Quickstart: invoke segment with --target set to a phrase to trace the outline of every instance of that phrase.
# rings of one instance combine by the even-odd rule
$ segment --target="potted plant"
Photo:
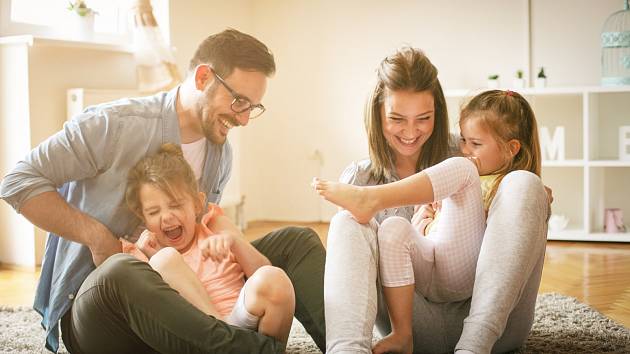
[[[538,88],[542,88],[546,87],[547,79],[546,75],[544,71],[544,67],[541,67],[537,75],[537,77],[535,83],[535,87]]]
[[[500,86],[499,83],[499,75],[497,74],[491,74],[493,75],[489,75],[487,81],[487,87],[492,89],[496,89]]]
[[[97,12],[92,9],[93,8],[88,7],[84,0],[77,0],[75,1],[69,1],[68,10],[75,12],[78,15],[82,17],[91,16],[95,15]]]
[[[522,70],[517,70],[515,79],[513,81],[513,87],[516,88],[524,88],[525,86],[525,81],[524,77],[523,72]]]
[[[71,13],[71,29],[73,37],[79,40],[91,40],[94,32],[94,20],[97,13],[95,10],[89,7],[84,0],[76,0],[71,2],[70,0],[67,8]]]

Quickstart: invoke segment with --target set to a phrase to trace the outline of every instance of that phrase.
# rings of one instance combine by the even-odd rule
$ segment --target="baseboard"
[[[0,262],[0,269],[15,271],[26,272],[35,272],[40,270],[41,266],[40,265],[36,266],[30,266],[13,264]]]

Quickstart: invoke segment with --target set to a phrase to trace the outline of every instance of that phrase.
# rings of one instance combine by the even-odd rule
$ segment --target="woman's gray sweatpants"
[[[415,353],[443,353],[463,349],[478,353],[503,352],[517,348],[527,339],[533,320],[535,304],[543,266],[549,210],[547,195],[539,177],[526,171],[516,171],[508,174],[502,181],[489,211],[486,229],[477,264],[472,298],[460,302],[440,303],[431,302],[420,295],[415,295],[413,323]],[[360,225],[345,210],[335,216],[331,222],[327,242],[327,253],[324,284],[327,353],[371,353],[372,332],[374,324],[383,336],[390,331],[389,321],[378,278],[377,222],[373,219],[369,225]]]

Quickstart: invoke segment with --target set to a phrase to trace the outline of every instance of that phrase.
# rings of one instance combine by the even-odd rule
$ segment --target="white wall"
[[[171,43],[175,50],[175,58],[182,77],[186,76],[189,62],[194,54],[197,47],[207,36],[230,27],[246,32],[251,32],[252,5],[251,0],[217,1],[210,2],[202,0],[171,1],[169,10],[170,14]],[[234,151],[234,160],[232,176],[224,193],[224,199],[236,198],[242,194],[240,151],[240,131],[236,130],[230,133],[229,139]]]
[[[399,1],[348,1],[288,2],[278,1],[255,2],[254,33],[269,45],[277,56],[278,72],[264,101],[270,109],[262,120],[242,131],[242,186],[248,197],[247,216],[254,219],[305,220],[327,219],[335,209],[320,202],[307,185],[314,174],[334,179],[350,161],[367,156],[367,147],[363,130],[362,112],[376,66],[381,59],[399,45],[406,44],[423,48],[440,71],[440,79],[446,88],[482,88],[489,73],[499,73],[505,84],[509,84],[517,69],[527,70],[527,1],[488,0],[475,2]],[[547,69],[550,85],[597,85],[599,81],[599,34],[605,18],[622,4],[616,0],[595,2],[586,0],[553,2],[534,0],[532,4],[532,62],[535,68],[543,64]],[[324,163],[320,170],[316,161],[307,159],[316,148],[322,151]]]
[[[18,161],[21,156],[30,148],[30,127],[28,107],[28,46],[22,42],[0,45],[0,107],[0,139],[2,148],[0,152],[0,175],[4,176]],[[31,266],[35,265],[34,238],[34,228],[24,218],[16,214],[8,204],[0,202],[0,261],[25,266]]]
[[[4,176],[21,159],[34,147],[51,135],[60,130],[66,118],[66,90],[73,87],[130,89],[135,87],[135,66],[132,53],[113,50],[94,49],[62,41],[34,39],[30,45],[28,42],[4,44],[0,44],[0,138],[0,176]],[[34,266],[40,262],[44,251],[45,233],[28,222],[5,203],[1,203],[0,210],[0,262],[25,266]]]
[[[548,84],[552,86],[566,86],[599,85],[601,77],[601,34],[605,21],[612,13],[623,9],[623,0],[556,0],[552,1],[542,0],[532,0],[532,65],[535,71],[541,66],[545,67]]]
[[[318,1],[253,0],[219,1],[188,0],[170,1],[171,39],[178,66],[183,74],[198,44],[208,35],[232,27],[253,34],[267,44],[276,56],[278,72],[271,81],[264,102],[269,111],[246,128],[230,133],[236,155],[233,177],[226,194],[246,194],[246,217],[250,220],[282,220],[305,221],[327,219],[334,211],[333,207],[320,201],[310,189],[309,183],[314,174],[334,179],[350,161],[367,156],[367,147],[363,130],[362,111],[378,62],[398,46],[408,44],[424,49],[440,71],[440,79],[446,88],[478,88],[484,86],[488,74],[497,72],[508,85],[516,69],[527,69],[527,0],[433,1],[322,0]],[[531,59],[533,70],[544,65],[550,86],[597,85],[601,76],[599,37],[605,18],[622,7],[622,0],[531,0]],[[35,145],[60,127],[65,115],[65,89],[72,87],[103,88],[132,88],[135,84],[131,54],[68,48],[36,47],[31,50],[28,72],[30,126],[28,134],[31,145]],[[13,212],[4,205],[0,208],[0,228],[3,234],[16,232],[7,216]],[[0,81],[0,92],[16,94],[18,88],[9,82],[7,73],[3,72]],[[19,247],[0,236],[0,261],[6,261],[7,250]],[[8,145],[2,145],[0,165],[5,167],[0,173],[7,173],[9,150]],[[0,104],[0,114],[7,114],[9,107],[6,100]],[[2,132],[16,121],[2,120]],[[322,152],[323,164],[313,157],[315,150]],[[0,66],[5,65],[7,59],[0,58]]]
[[[531,0],[531,34],[528,28],[528,1],[479,0],[474,2],[466,1],[347,0],[293,1],[276,0],[256,1],[240,1],[231,3],[194,1],[171,2],[171,24],[173,44],[178,48],[177,56],[179,67],[184,67],[201,39],[228,26],[251,33],[267,44],[275,54],[278,71],[270,83],[264,102],[268,110],[261,118],[237,133],[239,154],[230,188],[237,188],[247,196],[245,209],[247,219],[310,221],[330,218],[335,209],[319,200],[308,186],[314,174],[336,179],[348,162],[368,156],[362,119],[363,107],[372,82],[375,68],[381,59],[400,45],[407,44],[424,49],[440,72],[439,76],[444,88],[482,88],[489,74],[498,73],[504,85],[509,85],[517,69],[528,70],[529,56],[534,73],[541,65],[546,68],[549,86],[598,85],[600,76],[600,58],[599,36],[605,19],[613,12],[622,8],[621,0]],[[322,152],[323,164],[312,158],[316,149]],[[533,46],[528,50],[529,35]]]

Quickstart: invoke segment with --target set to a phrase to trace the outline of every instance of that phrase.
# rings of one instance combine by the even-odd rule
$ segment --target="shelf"
[[[585,164],[584,160],[543,160],[542,163],[542,167],[581,167],[585,166]]]
[[[552,233],[550,230],[547,238],[548,240],[571,241],[579,241],[612,242],[630,242],[630,233],[591,233],[587,234],[582,231],[568,231],[558,232]]]
[[[590,161],[589,160],[588,165],[594,167],[630,167],[630,161],[614,160],[593,160],[595,161]]]
[[[588,86],[566,87],[528,88],[517,89],[506,87],[500,89],[517,91],[524,96],[534,110],[539,128],[542,154],[543,183],[553,190],[554,200],[552,207],[555,214],[567,217],[570,221],[568,229],[558,232],[548,231],[548,240],[606,242],[630,242],[630,233],[603,233],[605,209],[618,208],[626,215],[626,226],[630,212],[630,161],[620,160],[625,154],[619,152],[623,147],[618,145],[626,139],[621,136],[621,127],[630,125],[630,85],[622,86]],[[468,100],[489,88],[446,90],[447,104],[453,120],[457,121],[460,107]]]
[[[36,45],[43,46],[48,46],[68,48],[88,49],[95,50],[112,51],[116,52],[133,53],[135,49],[130,45],[122,45],[109,42],[90,42],[74,40],[65,40],[41,37],[37,37],[30,35],[18,35],[14,36],[10,36],[0,37],[0,45],[5,44],[26,44],[30,46]]]
[[[542,160],[542,167],[582,167],[586,166],[593,167],[630,167],[630,161],[616,160],[591,160],[586,162],[583,160]]]
[[[503,87],[498,89],[505,90],[510,90],[518,92],[523,95],[562,95],[571,94],[580,95],[587,92],[594,93],[630,92],[630,86],[599,86],[565,87],[528,88],[519,88]],[[472,97],[477,94],[484,91],[491,90],[490,88],[480,88],[476,89],[453,89],[445,90],[445,95],[448,97]]]

